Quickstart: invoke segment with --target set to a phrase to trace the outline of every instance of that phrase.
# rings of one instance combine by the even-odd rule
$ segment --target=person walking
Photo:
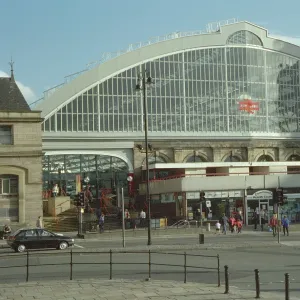
[[[289,224],[290,222],[288,218],[286,217],[288,216],[284,216],[284,218],[282,220],[282,224],[284,236],[287,234],[288,237],[289,235]]]
[[[101,213],[101,215],[99,219],[99,227],[100,233],[103,233],[104,231],[104,226],[105,218],[104,213]]]
[[[43,222],[41,216],[39,216],[36,222],[36,226],[37,228],[41,228],[42,230],[43,226]]]
[[[277,218],[274,214],[270,220],[270,224],[269,224],[272,230],[274,238],[276,236],[278,223],[278,222]]]
[[[142,210],[141,209],[140,215],[140,219],[141,227],[144,227],[146,223],[145,221],[146,217],[146,213]]]
[[[225,216],[225,212],[222,217],[223,232],[226,236],[227,232],[227,229],[228,219],[226,215]]]

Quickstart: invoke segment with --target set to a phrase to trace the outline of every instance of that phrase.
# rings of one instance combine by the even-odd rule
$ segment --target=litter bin
[[[206,227],[206,231],[208,231],[209,233],[210,229],[210,224],[211,223],[207,222]]]
[[[200,234],[199,235],[199,244],[204,244],[204,234],[202,233]]]

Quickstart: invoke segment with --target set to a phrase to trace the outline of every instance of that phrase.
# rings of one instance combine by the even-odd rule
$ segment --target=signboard
[[[186,199],[190,200],[193,199],[200,199],[200,192],[187,192],[186,195]]]
[[[258,191],[253,194],[254,195],[249,195],[247,196],[247,200],[262,200],[267,199],[265,200],[272,199],[273,199],[273,192],[268,190],[260,190],[262,191]]]
[[[206,207],[209,208],[211,207],[211,201],[207,200],[209,201],[206,201]]]
[[[250,99],[244,99],[243,101],[239,101],[239,109],[240,111],[244,111],[250,114],[254,114],[255,111],[259,111],[259,102],[255,102]]]
[[[212,191],[206,192],[206,196],[204,196],[208,199],[217,198],[229,198],[241,197],[243,196],[241,191],[239,190],[235,190],[237,191]]]

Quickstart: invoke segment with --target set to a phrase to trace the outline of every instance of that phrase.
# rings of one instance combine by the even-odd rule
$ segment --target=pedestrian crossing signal
[[[205,199],[205,193],[206,192],[202,191],[200,193],[200,201],[205,201],[206,197]]]
[[[283,193],[283,189],[281,188],[277,188],[276,193],[276,198],[278,205],[284,205],[285,203],[285,201]]]
[[[77,202],[77,206],[84,207],[84,194],[85,193],[81,192],[79,194],[78,192]]]

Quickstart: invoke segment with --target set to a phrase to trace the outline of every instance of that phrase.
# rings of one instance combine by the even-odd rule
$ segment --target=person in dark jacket
[[[289,235],[289,224],[290,222],[288,218],[286,217],[288,216],[284,216],[284,218],[282,220],[282,224],[284,236],[286,235],[286,232],[288,237]]]

